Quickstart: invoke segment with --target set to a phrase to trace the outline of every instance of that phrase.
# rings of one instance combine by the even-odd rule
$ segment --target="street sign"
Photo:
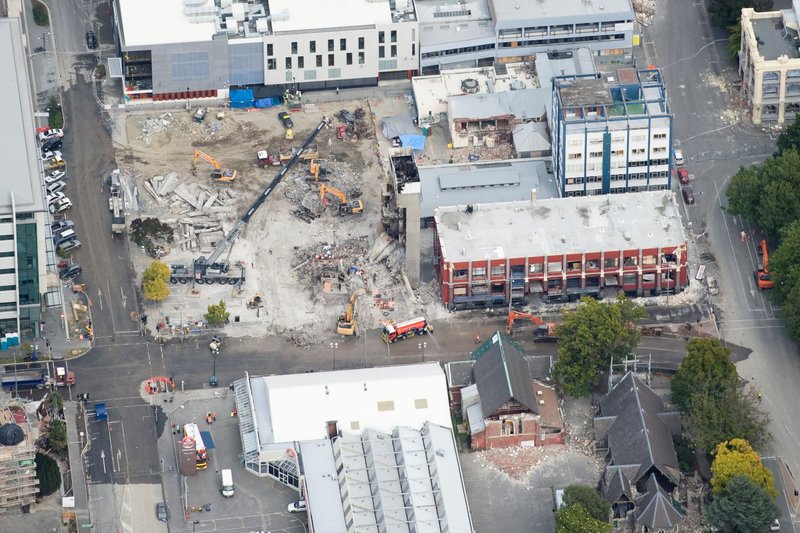
[[[89,523],[84,523],[79,527],[88,529],[93,528],[93,524]]]
[[[33,459],[26,459],[24,460],[19,460],[18,462],[18,466],[20,467],[33,466],[35,465],[35,460]]]
[[[706,269],[705,265],[700,265],[698,269],[697,273],[695,277],[698,280],[702,280],[704,276],[705,270]]]

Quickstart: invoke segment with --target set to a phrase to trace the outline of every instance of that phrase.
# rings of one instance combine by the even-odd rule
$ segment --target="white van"
[[[224,497],[232,497],[234,494],[234,488],[232,476],[232,471],[229,469],[221,469],[221,492]]]

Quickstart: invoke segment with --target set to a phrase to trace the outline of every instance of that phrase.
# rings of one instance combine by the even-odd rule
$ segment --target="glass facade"
[[[19,296],[20,332],[21,338],[26,339],[37,338],[40,334],[39,324],[41,320],[41,292],[39,282],[39,259],[37,226],[35,220],[31,217],[19,216],[18,219],[30,219],[27,223],[17,222],[17,272]],[[0,336],[17,331],[17,319],[2,319],[0,323]],[[14,309],[15,305],[11,303],[1,303],[0,311],[9,311]],[[8,290],[16,290],[12,285]]]

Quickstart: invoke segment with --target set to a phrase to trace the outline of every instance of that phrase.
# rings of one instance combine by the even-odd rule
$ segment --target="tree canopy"
[[[60,451],[66,448],[67,444],[67,438],[66,425],[63,420],[56,418],[50,422],[47,435],[49,443],[53,450]]]
[[[210,324],[222,324],[228,321],[231,313],[226,311],[226,303],[221,299],[218,304],[210,304],[207,309],[207,313],[205,315],[205,320]]]
[[[160,261],[152,261],[143,274],[142,279],[142,286],[145,299],[152,301],[162,301],[170,295],[170,290],[168,284],[170,277],[170,267]]]
[[[598,371],[607,368],[612,359],[619,359],[630,353],[640,340],[640,334],[633,322],[646,316],[644,309],[621,295],[616,301],[609,303],[600,302],[590,298],[583,298],[577,309],[566,312],[561,323],[557,326],[555,332],[559,340],[558,359],[554,366],[554,378],[565,393],[574,396],[583,396],[588,394],[597,381]]]
[[[768,531],[772,521],[780,515],[779,511],[770,495],[761,487],[746,476],[737,474],[731,477],[724,493],[717,496],[706,510],[706,515],[710,523],[721,531],[733,533],[746,533]]]
[[[574,504],[582,506],[589,514],[593,519],[603,522],[608,522],[611,509],[610,503],[604,498],[592,487],[586,485],[574,484],[567,487],[564,492],[564,505],[568,507]]]
[[[722,494],[726,492],[732,479],[736,476],[745,476],[757,485],[762,488],[774,499],[777,495],[771,471],[762,464],[760,456],[745,439],[732,439],[721,443],[716,447],[714,460],[711,466],[712,477],[711,484],[714,494]]]
[[[612,528],[611,524],[607,522],[602,522],[594,519],[588,511],[580,504],[575,504],[563,507],[556,512],[556,533],[610,533]]]
[[[54,492],[60,488],[61,482],[60,470],[57,461],[51,457],[42,453],[38,452],[35,454],[36,476],[39,482],[39,495],[46,496]]]
[[[795,220],[785,229],[781,244],[774,252],[769,255],[768,268],[775,285],[771,292],[771,296],[781,307],[781,314],[786,323],[788,332],[793,339],[800,340],[800,220]]]
[[[729,27],[739,21],[741,16],[741,9],[747,7],[753,7],[757,11],[767,11],[771,9],[773,4],[772,0],[711,0],[709,5],[708,10],[712,24],[724,28]]]
[[[728,386],[736,386],[738,382],[736,367],[730,359],[730,351],[719,339],[709,338],[692,338],[687,345],[687,356],[683,359],[671,381],[671,399],[683,413],[689,412],[691,400],[693,396],[707,391],[715,395]]]

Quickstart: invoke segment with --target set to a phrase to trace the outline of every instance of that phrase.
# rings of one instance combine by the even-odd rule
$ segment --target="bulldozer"
[[[357,296],[355,292],[351,294],[345,311],[338,316],[336,330],[337,334],[348,336],[352,336],[356,334],[356,321],[354,318],[354,308]]]
[[[192,162],[192,173],[196,176],[196,164],[199,159],[202,159],[214,166],[214,170],[211,174],[211,176],[214,180],[222,182],[230,182],[235,180],[238,174],[236,170],[230,169],[223,169],[221,164],[212,156],[196,148]]]
[[[347,195],[342,191],[332,187],[322,184],[319,191],[320,201],[323,206],[327,207],[328,203],[326,196],[329,193],[334,196],[339,200],[338,211],[340,215],[359,214],[363,213],[363,202],[359,199],[352,200],[347,198]]]
[[[515,320],[521,319],[528,320],[536,324],[537,328],[534,332],[534,342],[556,342],[557,340],[555,333],[555,323],[546,323],[540,318],[534,314],[512,310],[508,312],[506,333],[513,338],[514,332],[513,326]]]
[[[256,292],[253,298],[248,301],[246,305],[247,309],[256,309],[263,308],[264,304],[263,299],[260,292]]]

